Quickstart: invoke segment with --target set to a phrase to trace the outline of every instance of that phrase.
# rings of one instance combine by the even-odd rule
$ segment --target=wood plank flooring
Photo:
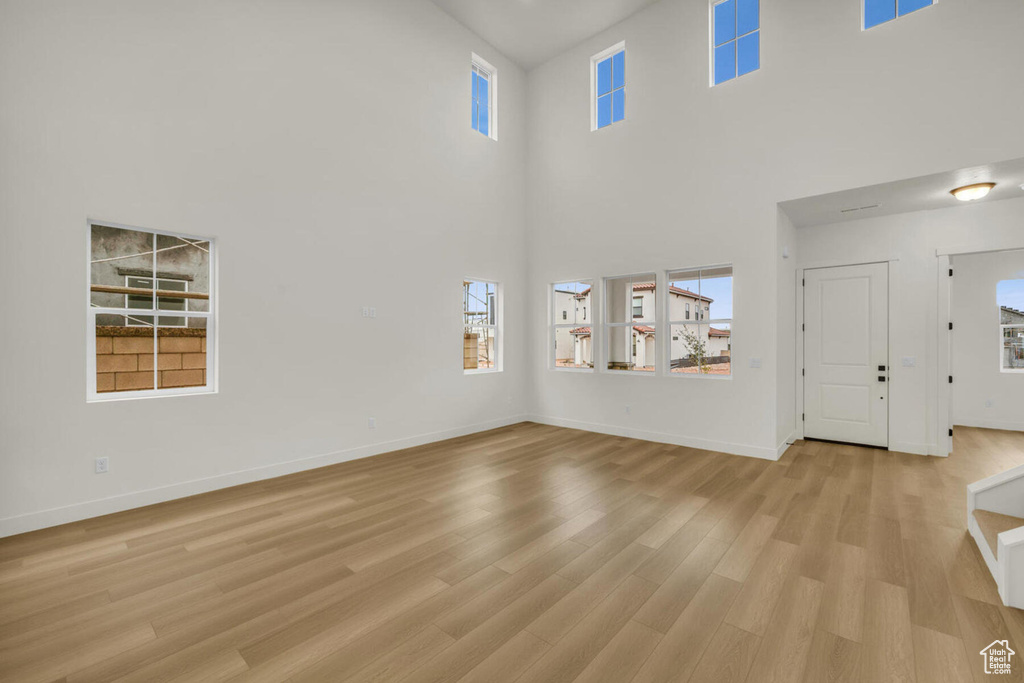
[[[931,458],[842,445],[800,441],[778,463],[526,423],[497,430],[0,540],[0,680],[23,682],[317,681],[658,682],[985,681],[979,649],[1000,638],[1024,653],[1024,612],[1003,607],[984,562],[966,531],[965,484],[1024,463],[1024,434],[958,427],[951,458]],[[1024,681],[1024,655],[1004,680]]]

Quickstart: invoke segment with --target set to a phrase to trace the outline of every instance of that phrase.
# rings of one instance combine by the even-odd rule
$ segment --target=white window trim
[[[549,320],[553,320],[556,307],[556,290],[559,286],[578,283],[590,285],[591,321],[582,323],[553,323],[550,328],[548,355],[548,369],[559,372],[582,373],[593,373],[599,364],[598,339],[600,331],[593,313],[597,310],[597,295],[594,278],[580,278],[582,279],[560,281],[550,284],[549,306]],[[593,367],[572,367],[558,366],[555,357],[555,341],[556,333],[559,328],[573,329],[582,326],[591,326],[591,356],[593,360]]]
[[[881,27],[879,26],[890,24],[903,18],[918,13],[916,11],[903,15],[899,15],[899,0],[896,0],[896,16],[892,19],[881,23],[871,27],[870,28],[866,27],[866,6],[867,0],[861,0],[861,17],[860,26],[862,32]],[[932,0],[931,8],[938,4],[940,0]],[[919,9],[928,9],[926,7]]]
[[[216,295],[217,271],[216,238],[139,227],[108,221],[89,219],[86,223],[86,266],[85,278],[86,334],[86,372],[87,402],[92,403],[203,394],[214,394],[218,392],[217,337],[216,319],[218,299]],[[115,392],[97,392],[96,336],[96,316],[100,314],[127,315],[138,315],[144,309],[112,308],[93,307],[91,292],[92,233],[93,225],[200,241],[209,244],[210,284],[209,312],[188,311],[180,312],[190,317],[202,317],[207,319],[206,386],[182,387]],[[159,363],[156,345],[158,338],[154,330],[154,386],[156,386]],[[156,269],[156,253],[153,253],[154,277]],[[159,317],[160,311],[145,311]]]
[[[702,320],[698,319],[688,320],[672,320],[670,315],[671,309],[670,297],[666,294],[664,303],[665,318],[667,322],[668,335],[666,335],[665,348],[666,367],[664,373],[671,377],[692,379],[697,378],[704,380],[729,381],[733,379],[736,367],[732,344],[732,340],[735,333],[734,318],[726,319],[722,318]],[[728,323],[730,327],[730,356],[731,370],[728,375],[723,375],[696,373],[671,373],[672,349],[672,329],[674,325],[686,326],[703,325],[710,327],[715,323]],[[672,281],[672,274],[681,272],[710,270],[727,267],[733,269],[733,293],[735,293],[735,269],[733,264],[725,263],[723,264],[678,268],[665,271],[665,289],[667,293]]]
[[[624,40],[592,56],[590,62],[590,70],[591,88],[590,99],[591,121],[591,132],[598,130],[597,122],[597,67],[598,63],[609,57],[621,52],[626,52],[626,44]],[[623,120],[613,123],[622,123],[629,119],[625,114]],[[623,90],[628,89],[628,82],[624,82]],[[611,127],[611,124],[605,128]],[[628,53],[626,57],[628,61]]]
[[[657,273],[652,272],[639,272],[622,275],[612,276],[602,278],[602,298],[604,303],[601,333],[602,349],[600,372],[615,375],[657,377],[663,373],[662,364],[660,360],[657,340],[662,334],[661,323],[657,314],[655,321],[651,324],[645,322],[641,323],[655,328],[655,366],[653,371],[637,370],[613,370],[608,367],[610,348],[610,344],[605,343],[613,328],[620,328],[625,327],[630,329],[638,323],[632,319],[632,299],[628,310],[631,318],[629,323],[612,323],[608,314],[607,305],[610,300],[607,296],[607,288],[610,281],[629,278],[631,287],[634,281],[642,281],[653,280],[655,284],[655,301],[654,306],[655,312],[659,309],[659,297],[664,298]]]
[[[488,131],[487,137],[494,141],[498,141],[498,69],[475,53],[471,53],[471,66],[488,74],[488,112],[489,116]],[[472,88],[471,90],[471,101],[472,99]],[[479,131],[472,131],[479,134]]]
[[[1024,324],[1000,324],[999,345],[999,352],[998,361],[1001,373],[1014,374],[1020,374],[1024,373],[1024,368],[1009,368],[1003,367],[1002,355],[1004,348],[1005,330],[1010,329],[1019,329],[1024,331]]]
[[[464,277],[463,282],[469,281],[492,285],[495,289],[495,303],[496,309],[495,324],[485,324],[473,325],[473,327],[494,330],[495,358],[494,367],[490,368],[463,369],[463,374],[470,375],[499,373],[503,371],[503,353],[504,349],[503,338],[503,288],[499,282],[483,278],[473,277]],[[464,306],[461,314],[462,320],[462,330],[465,331],[465,311]]]

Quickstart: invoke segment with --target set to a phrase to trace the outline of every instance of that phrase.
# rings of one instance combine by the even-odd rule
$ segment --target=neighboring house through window
[[[656,368],[656,277],[653,273],[604,279],[605,312],[605,347],[607,351],[607,369],[618,371],[642,371],[653,372]]]
[[[92,222],[90,226],[90,285],[87,299],[90,330],[87,358],[89,369],[88,400],[208,392],[214,390],[214,310],[212,297],[213,243],[209,239]]]
[[[603,128],[624,119],[626,90],[625,75],[625,43],[622,42],[592,57],[591,61],[592,81],[592,130]]]
[[[592,295],[592,283],[588,281],[572,281],[552,284],[552,305],[556,315],[553,326],[554,346],[554,368],[590,369],[594,367],[592,323],[587,318],[587,308]],[[558,312],[562,313],[561,319],[557,317]]]
[[[1024,372],[1024,279],[1000,281],[997,285],[997,304],[999,308],[1000,324],[1000,369],[1005,372]]]
[[[732,285],[732,266],[720,266],[667,272],[668,291],[667,302],[670,336],[670,374],[731,375]],[[692,304],[695,321],[690,323],[690,308]]]

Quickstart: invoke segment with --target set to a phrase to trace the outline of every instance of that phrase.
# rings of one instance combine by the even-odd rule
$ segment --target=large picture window
[[[463,344],[465,373],[500,370],[499,358],[500,330],[498,312],[498,283],[466,279],[463,284],[463,312],[464,334]]]
[[[1001,370],[1008,372],[1024,372],[1024,279],[1000,281],[997,285],[997,304],[999,308],[1000,324],[1000,356]]]
[[[652,372],[656,371],[656,277],[653,273],[605,279],[605,327],[608,370]]]
[[[667,274],[668,292],[667,299],[670,339],[670,373],[686,375],[690,374],[727,376],[731,374],[732,283],[733,271],[731,265],[671,271]]]
[[[590,369],[594,367],[593,355],[594,351],[593,340],[594,322],[591,318],[592,307],[592,283],[588,281],[576,281],[556,284],[552,286],[552,311],[554,338],[554,368]]]
[[[88,295],[89,347],[87,356],[89,368],[88,398],[92,400],[206,392],[213,390],[214,332],[212,278],[214,243],[209,239],[92,222],[90,226],[90,283]]]

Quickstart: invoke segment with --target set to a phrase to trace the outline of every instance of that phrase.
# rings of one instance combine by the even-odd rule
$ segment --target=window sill
[[[503,369],[497,368],[489,368],[485,369],[464,369],[464,375],[479,375],[494,374],[501,373]]]
[[[210,387],[189,387],[178,389],[148,390],[97,393],[88,395],[86,403],[102,403],[143,399],[149,399],[218,394],[218,390]]]

